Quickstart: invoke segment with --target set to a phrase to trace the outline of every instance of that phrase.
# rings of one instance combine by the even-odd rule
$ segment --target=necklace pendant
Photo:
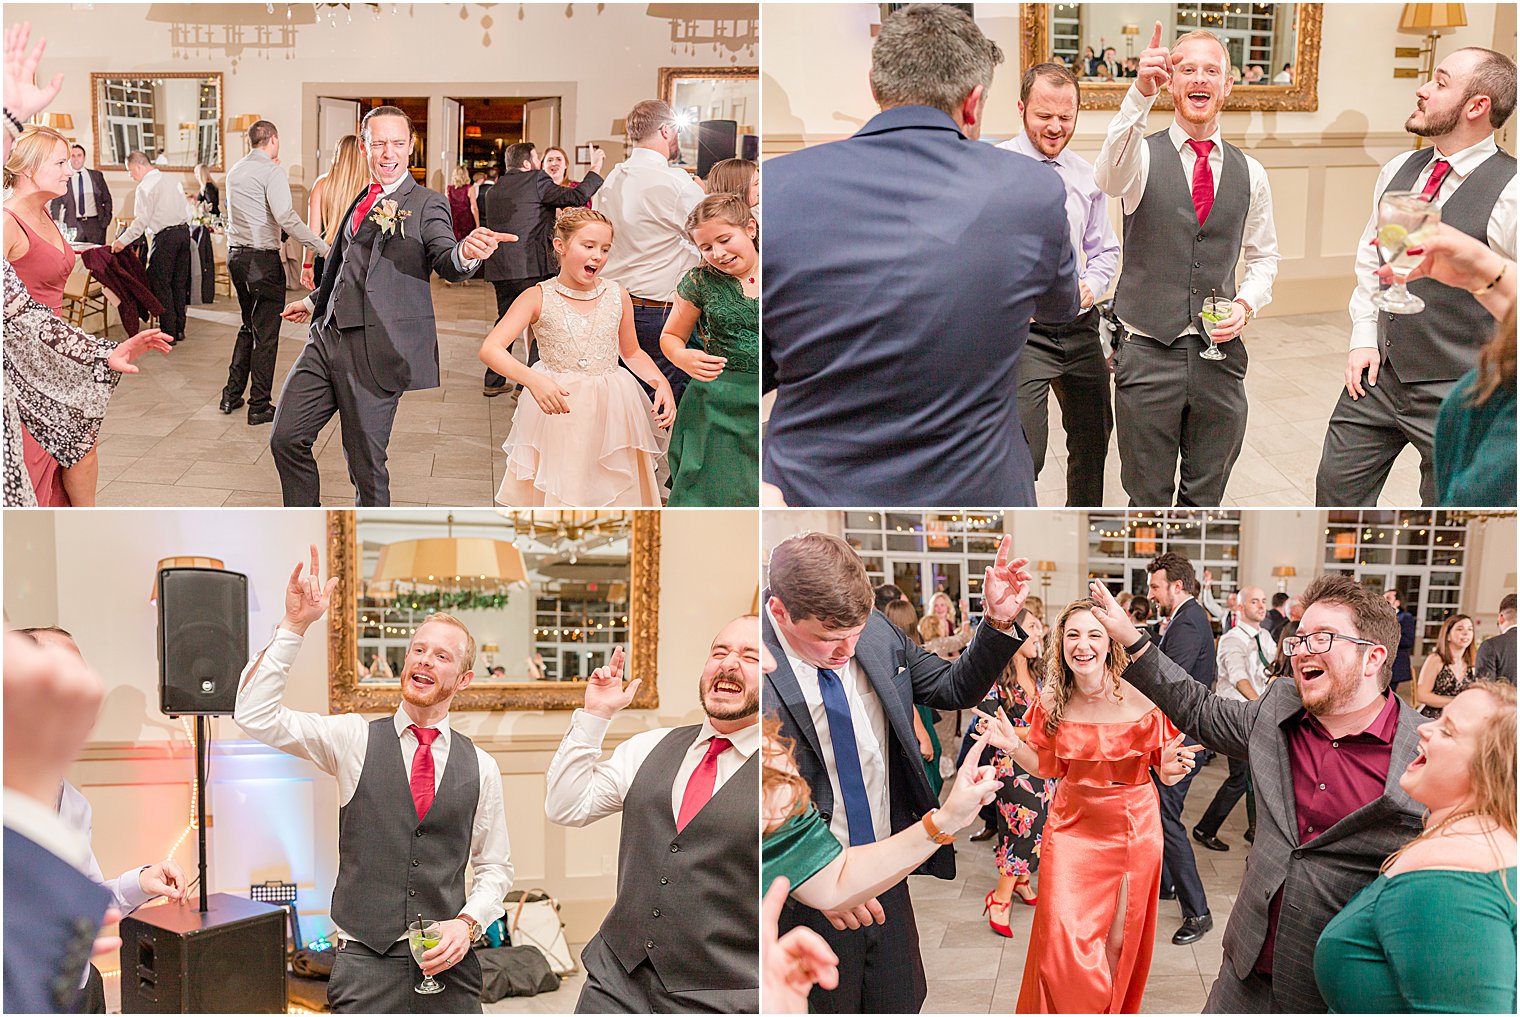
[[[583,369],[589,366],[590,358],[582,356],[577,361],[577,365]]]

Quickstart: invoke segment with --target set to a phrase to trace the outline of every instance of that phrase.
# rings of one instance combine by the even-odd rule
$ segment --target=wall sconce
[[[1278,581],[1278,592],[1285,593],[1286,591],[1287,580],[1296,576],[1296,567],[1292,565],[1281,565],[1273,567],[1272,574]]]
[[[231,131],[241,137],[245,154],[246,155],[250,150],[247,134],[248,129],[261,118],[259,114],[239,114],[231,119]]]
[[[74,129],[74,122],[70,113],[42,113],[34,118],[34,122],[60,132],[66,132]]]
[[[156,605],[158,589],[157,580],[160,571],[167,568],[186,568],[225,569],[224,561],[215,558],[199,556],[179,556],[159,560],[153,572],[153,577],[150,595],[150,604]]]
[[[1421,65],[1417,68],[1394,67],[1393,74],[1394,78],[1417,78],[1422,82],[1432,80],[1436,63],[1436,49],[1443,30],[1467,26],[1464,4],[1425,3],[1404,4],[1399,25],[1399,32],[1426,33],[1426,38],[1419,47],[1395,47],[1395,59],[1419,58]],[[1424,138],[1417,136],[1414,147],[1417,151],[1422,147]]]
[[[1056,563],[1049,560],[1040,560],[1035,563],[1035,568],[1040,577],[1042,603],[1048,603],[1048,592],[1051,582],[1051,576],[1057,569]]]

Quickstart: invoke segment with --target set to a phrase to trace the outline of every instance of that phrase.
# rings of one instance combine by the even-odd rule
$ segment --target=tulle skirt
[[[661,493],[655,470],[657,457],[664,455],[670,438],[654,424],[652,404],[630,372],[620,368],[601,375],[551,371],[538,368],[568,392],[569,414],[545,414],[526,388],[521,392],[509,435],[503,446],[507,467],[495,501],[505,506],[594,507],[660,507]]]

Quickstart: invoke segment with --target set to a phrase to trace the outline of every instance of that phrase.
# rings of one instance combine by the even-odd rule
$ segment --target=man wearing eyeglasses
[[[1420,832],[1424,810],[1398,786],[1399,777],[1418,754],[1418,715],[1388,691],[1400,630],[1392,607],[1375,592],[1347,577],[1328,575],[1314,580],[1303,595],[1304,612],[1297,631],[1283,640],[1294,679],[1271,682],[1259,699],[1234,701],[1215,696],[1150,644],[1100,583],[1092,584],[1100,622],[1132,657],[1123,677],[1156,703],[1174,723],[1217,752],[1248,759],[1260,815],[1251,858],[1223,937],[1224,960],[1204,1008],[1205,1013],[1326,1012],[1313,972],[1314,949],[1323,927],[1377,874],[1386,857]]]

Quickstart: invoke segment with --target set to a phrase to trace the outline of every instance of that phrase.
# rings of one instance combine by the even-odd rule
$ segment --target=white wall
[[[148,601],[155,565],[163,557],[189,553],[214,556],[250,577],[250,637],[261,647],[283,613],[283,589],[291,568],[315,541],[325,554],[325,513],[318,510],[220,510],[210,511],[81,510],[67,513],[9,512],[5,520],[5,613],[14,626],[57,624],[69,629],[106,683],[105,705],[89,745],[70,774],[95,809],[95,849],[108,874],[163,856],[184,832],[190,811],[192,752],[184,728],[157,711],[156,610]],[[277,877],[298,879],[308,934],[322,931],[336,871],[337,807],[335,782],[309,764],[248,741],[229,719],[217,719],[210,794],[212,890],[246,894],[249,883]],[[610,749],[636,731],[695,722],[701,715],[696,691],[711,639],[729,620],[750,610],[758,587],[759,525],[754,511],[683,510],[662,512],[658,709],[627,711],[616,719],[605,745]],[[519,886],[543,886],[561,898],[573,941],[584,941],[595,930],[615,892],[618,822],[614,817],[579,831],[552,826],[543,816],[544,774],[570,719],[566,711],[456,713],[451,722],[494,757],[501,768],[509,829]],[[294,709],[328,713],[325,629],[312,629],[291,672],[285,702]],[[195,860],[194,836],[181,840],[174,856],[188,868]]]
[[[610,137],[612,123],[640,99],[657,97],[659,67],[756,65],[756,56],[724,45],[675,43],[670,20],[652,15],[645,4],[400,4],[397,16],[386,3],[378,20],[358,4],[350,24],[340,13],[337,28],[310,23],[311,4],[295,4],[290,47],[282,45],[286,4],[278,3],[270,16],[262,4],[92,4],[6,4],[6,24],[29,19],[34,33],[50,40],[42,72],[66,74],[64,89],[50,111],[73,115],[76,135],[94,154],[89,90],[91,72],[218,71],[225,73],[224,118],[251,112],[277,123],[285,149],[281,159],[297,187],[315,178],[315,100],[311,83],[361,83],[402,96],[431,96],[430,122],[442,122],[441,95],[563,95],[563,147],[596,142],[620,152],[623,139]],[[121,210],[132,184],[124,172],[107,176]],[[216,40],[211,48],[180,46],[180,33]],[[244,141],[228,136],[223,146],[231,159],[243,155]],[[704,5],[753,12],[754,4]],[[355,94],[335,87],[324,94]],[[266,29],[273,43],[260,43]]]

